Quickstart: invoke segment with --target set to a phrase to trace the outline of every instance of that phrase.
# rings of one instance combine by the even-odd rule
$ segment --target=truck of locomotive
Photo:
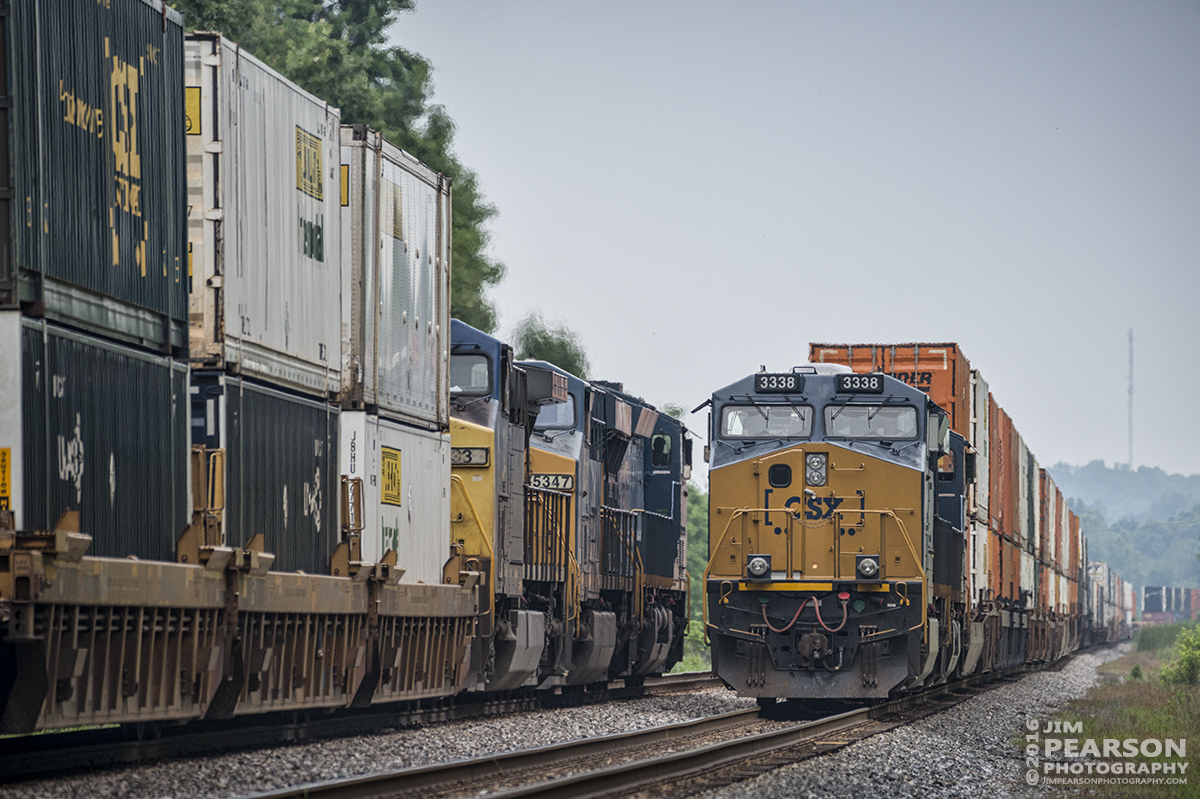
[[[623,677],[627,684],[664,671],[681,659],[686,618],[685,486],[690,466],[686,431],[680,422],[623,392],[618,384],[584,381],[546,362],[515,362],[511,347],[455,319],[451,327],[452,462],[451,495],[452,557],[446,568],[445,581],[480,585],[481,613],[473,648],[471,684],[478,690],[501,691],[532,687],[583,690]]]
[[[919,390],[889,376],[852,374],[845,366],[823,365],[781,374],[756,373],[715,392],[711,398],[709,539],[710,558],[705,575],[705,626],[711,642],[713,670],[730,687],[765,704],[780,698],[880,699],[898,690],[936,684],[958,671],[973,669],[980,652],[965,646],[964,545],[965,441],[949,430],[947,414]]]

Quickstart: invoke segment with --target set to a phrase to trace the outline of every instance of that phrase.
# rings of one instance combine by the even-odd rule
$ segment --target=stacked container
[[[192,361],[322,398],[340,391],[341,300],[338,110],[303,90],[219,35],[189,33],[185,53],[188,167],[188,238],[190,250],[190,339]]]
[[[250,548],[261,534],[263,550],[275,554],[275,570],[327,574],[332,550],[338,543],[337,435],[339,408],[329,402],[341,389],[341,275],[338,110],[303,90],[217,34],[189,34],[185,47],[190,273],[190,345],[193,364],[192,397],[194,442],[225,451],[225,544]]]
[[[5,93],[12,102],[0,104],[0,181],[0,308],[0,365],[0,528],[49,529],[61,522],[93,537],[87,554],[174,559],[174,540],[189,520],[185,365],[170,360],[186,348],[185,179],[182,86],[183,18],[157,0],[27,0],[9,4],[0,31],[0,63],[8,64]]]
[[[450,181],[363,126],[344,126],[341,132],[343,300],[342,363],[341,476],[362,485],[361,558],[373,562],[396,550],[407,581],[442,582],[441,570],[448,553],[450,456],[448,426],[449,364]]]

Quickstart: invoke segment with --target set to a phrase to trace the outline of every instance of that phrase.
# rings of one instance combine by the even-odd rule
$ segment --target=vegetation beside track
[[[1136,636],[1134,649],[1122,657],[1103,664],[1097,670],[1103,681],[1049,721],[1082,722],[1082,730],[1058,737],[1079,739],[1080,744],[1091,738],[1102,746],[1105,739],[1147,741],[1186,740],[1186,785],[1104,784],[1061,792],[1045,789],[1045,797],[1064,796],[1140,797],[1145,796],[1200,797],[1200,666],[1200,625],[1193,623],[1146,627]],[[1164,756],[1140,757],[1134,762],[1177,762],[1180,758]]]

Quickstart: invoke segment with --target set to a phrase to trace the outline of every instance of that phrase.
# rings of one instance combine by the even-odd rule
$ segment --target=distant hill
[[[1187,476],[1168,473],[1159,468],[1143,466],[1133,471],[1124,465],[1106,466],[1104,462],[1097,460],[1082,466],[1059,463],[1047,468],[1064,497],[1082,500],[1090,507],[1096,508],[1106,520],[1111,522],[1130,517],[1140,520],[1149,519],[1166,519],[1200,503],[1200,475]]]
[[[1147,466],[1133,471],[1122,465],[1108,467],[1100,460],[1082,466],[1059,463],[1047,468],[1073,510],[1080,516],[1082,533],[1088,538],[1090,560],[1105,560],[1124,578],[1132,582],[1140,593],[1142,585],[1177,585],[1200,588],[1200,475],[1182,476]]]

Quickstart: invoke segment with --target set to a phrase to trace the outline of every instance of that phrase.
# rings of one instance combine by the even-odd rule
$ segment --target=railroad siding
[[[8,4],[8,21],[0,40],[9,69],[10,108],[0,108],[0,124],[9,134],[1,145],[4,174],[13,180],[12,199],[0,199],[0,304],[15,306],[18,300],[47,318],[160,351],[186,346],[186,243],[183,218],[175,211],[185,205],[182,69],[182,16],[154,0],[30,0]]]

